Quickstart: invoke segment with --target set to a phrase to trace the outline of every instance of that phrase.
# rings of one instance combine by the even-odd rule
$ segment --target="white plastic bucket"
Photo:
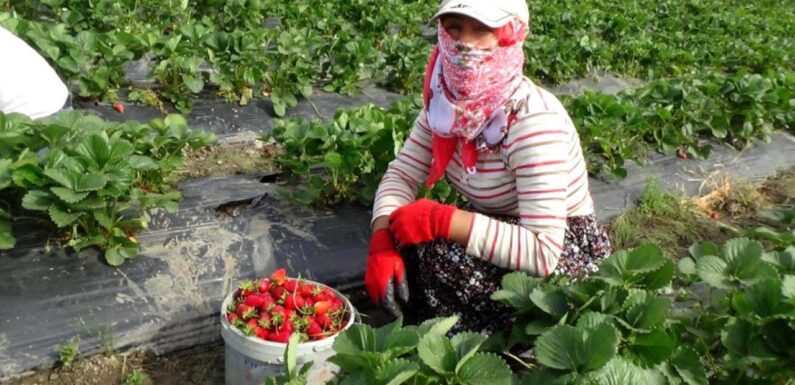
[[[224,313],[228,306],[233,300],[234,291],[227,296],[222,305],[221,318],[221,334],[225,344],[225,385],[263,385],[266,379],[280,375],[284,372],[284,352],[287,345],[248,337],[238,329],[230,325]],[[299,344],[296,349],[297,365],[301,365],[308,362],[314,362],[306,385],[324,385],[330,380],[334,379],[339,368],[335,365],[327,361],[334,353],[332,349],[333,342],[338,334],[323,339]],[[342,299],[350,313],[348,322],[341,330],[346,330],[355,323],[355,310],[349,300],[335,289],[329,287],[338,297]],[[322,285],[316,282],[305,280],[305,282]]]

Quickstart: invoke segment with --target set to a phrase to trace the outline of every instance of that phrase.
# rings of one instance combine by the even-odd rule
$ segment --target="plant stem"
[[[523,366],[530,371],[535,370],[536,366],[525,361],[511,353],[507,351],[503,351],[502,354],[506,355],[506,356],[511,358]]]

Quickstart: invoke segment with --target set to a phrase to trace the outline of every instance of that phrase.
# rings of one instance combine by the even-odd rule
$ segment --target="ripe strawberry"
[[[263,338],[267,336],[267,330],[263,329],[259,324],[257,319],[250,319],[246,324],[247,329],[249,330],[251,334],[249,335],[253,335],[259,338]]]
[[[293,294],[289,295],[285,298],[285,308],[291,310],[295,310],[300,309],[305,306],[305,302],[303,298],[297,295]]]
[[[299,285],[299,294],[304,297],[314,297],[316,288],[316,286],[312,284],[303,284]]]
[[[270,333],[269,332],[266,328],[263,328],[261,327],[255,330],[255,335],[259,338],[265,340],[267,340]]]
[[[262,327],[268,329],[272,328],[272,322],[271,324],[272,319],[271,315],[267,314],[263,314],[259,319],[258,324]]]
[[[253,281],[243,281],[239,286],[239,296],[246,297],[256,292],[257,290],[257,284]]]
[[[340,312],[343,308],[344,307],[344,303],[340,300],[338,299],[334,299],[330,308],[328,311],[332,313],[336,313]]]
[[[310,338],[314,340],[321,339],[325,336],[322,328],[320,324],[313,318],[309,318],[308,325],[306,329],[306,333],[308,334]]]
[[[315,318],[316,322],[324,329],[327,330],[331,328],[332,324],[332,319],[326,315],[316,315]]]
[[[268,340],[274,342],[285,343],[289,342],[289,339],[292,333],[291,330],[289,333],[283,329],[279,331],[271,333],[268,336]]]
[[[676,156],[681,159],[688,159],[689,156],[688,155],[686,152],[679,150],[681,151],[677,151]]]
[[[257,294],[252,294],[245,298],[245,304],[256,308],[260,308],[265,301],[265,299],[261,296]]]
[[[271,309],[276,303],[275,299],[269,294],[267,293],[260,296],[261,297],[263,301],[261,305],[260,306],[260,310],[264,312],[268,312],[272,310]]]
[[[286,292],[284,287],[280,286],[276,286],[271,288],[271,293],[272,297],[278,301],[278,300],[282,299]]]
[[[258,312],[257,308],[245,304],[241,304],[237,306],[236,312],[242,319],[247,321],[258,316]]]
[[[261,280],[260,279],[259,288],[259,292],[262,293],[267,293],[270,291],[271,285],[270,280],[266,278]]]
[[[294,293],[297,291],[299,284],[298,280],[293,279],[289,279],[285,282],[284,286],[286,291],[290,293]]]
[[[319,301],[314,303],[314,313],[317,315],[324,315],[328,312],[332,305],[331,301],[326,300],[324,301]]]
[[[282,325],[274,329],[272,333],[270,333],[269,337],[271,341],[280,342],[284,342],[284,343],[288,342],[290,336],[294,330],[292,324],[289,322],[284,322]]]
[[[236,320],[239,318],[239,315],[235,313],[228,313],[227,312],[226,317],[230,325],[234,325]]]
[[[113,107],[118,113],[123,114],[124,112],[124,105],[122,104],[123,103],[117,102],[113,104]]]
[[[272,274],[270,278],[271,280],[271,284],[274,285],[280,286],[284,284],[287,280],[286,271],[284,268],[280,268],[275,271]]]
[[[335,294],[328,288],[324,287],[315,296],[316,301],[332,300],[336,298]]]

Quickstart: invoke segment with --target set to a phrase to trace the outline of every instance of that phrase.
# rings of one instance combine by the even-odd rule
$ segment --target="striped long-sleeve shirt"
[[[483,214],[475,213],[466,250],[469,254],[506,268],[525,271],[533,275],[546,276],[556,268],[562,250],[567,217],[593,214],[594,210],[589,190],[586,166],[577,132],[567,112],[555,96],[527,80],[523,86],[530,87],[528,99],[500,146],[489,152],[481,152],[477,165],[477,173],[464,180],[459,147],[446,170],[447,180],[482,213],[519,217],[519,224],[515,225],[493,219]],[[423,109],[398,156],[390,164],[376,191],[373,219],[389,214],[399,207],[413,201],[428,174],[431,161],[431,132]]]

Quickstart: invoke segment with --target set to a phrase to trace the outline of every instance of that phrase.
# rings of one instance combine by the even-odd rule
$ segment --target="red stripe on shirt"
[[[543,130],[524,135],[516,139],[509,144],[504,144],[503,147],[504,149],[508,149],[518,142],[530,138],[542,135],[553,134],[564,134],[567,132],[564,130]]]

